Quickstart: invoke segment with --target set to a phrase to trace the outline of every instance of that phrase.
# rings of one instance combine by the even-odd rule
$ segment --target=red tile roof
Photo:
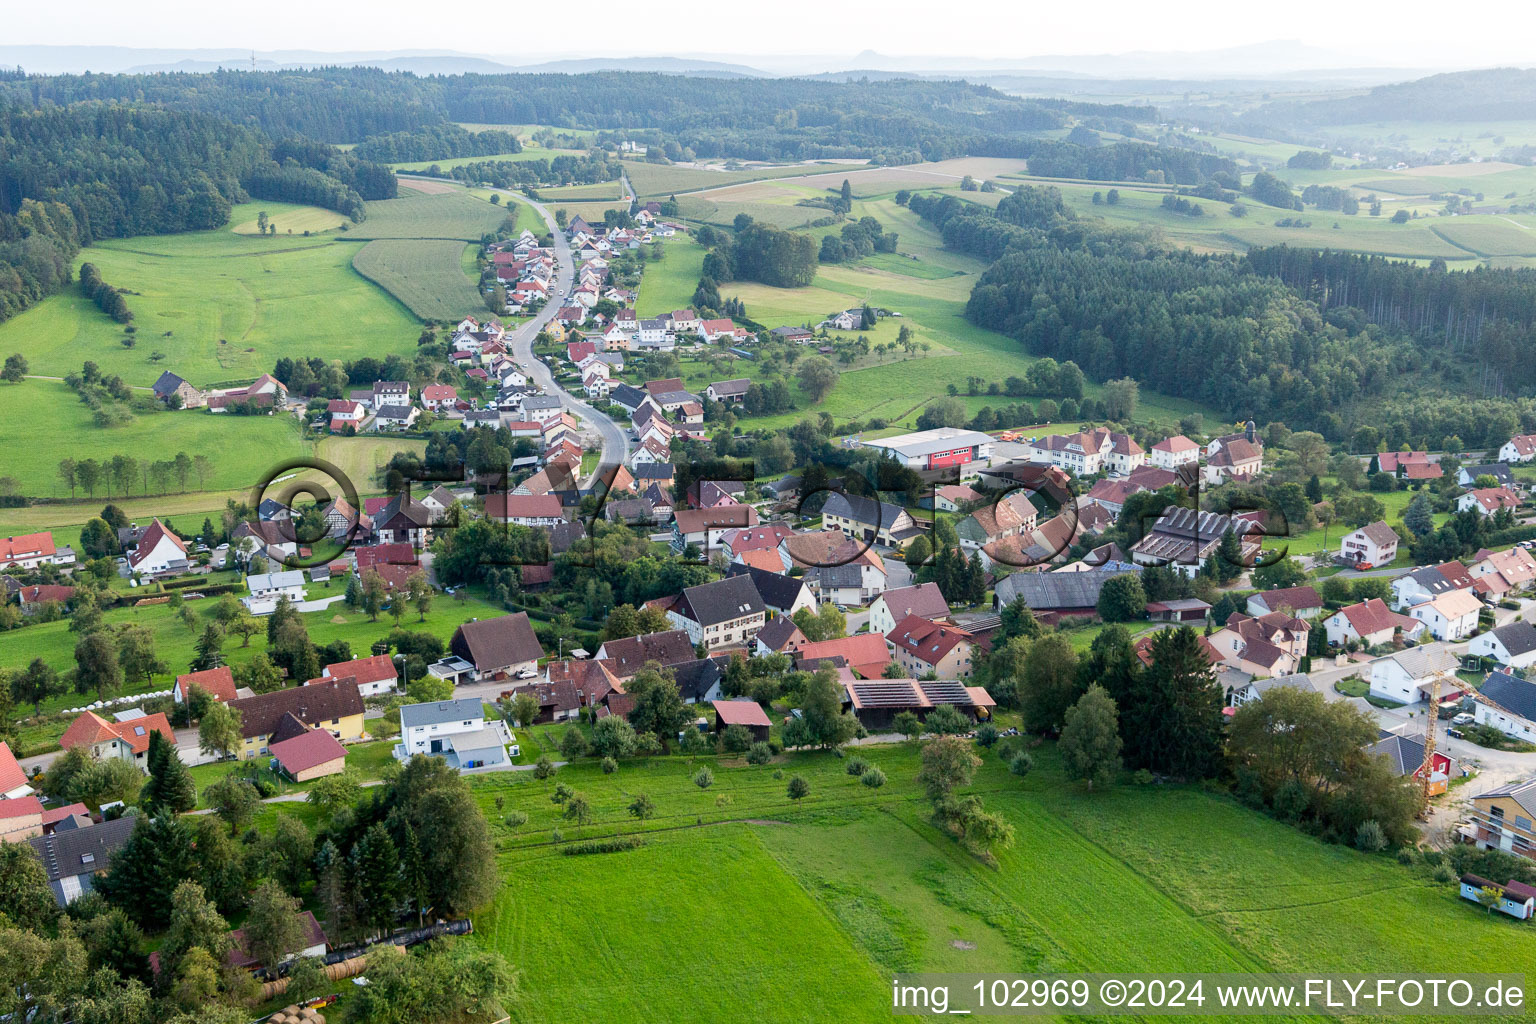
[[[23,587],[19,593],[18,600],[23,605],[44,603],[50,601],[67,602],[73,597],[76,588],[72,586],[46,584]]]
[[[891,660],[884,636],[878,633],[867,633],[843,638],[809,643],[801,647],[797,654],[797,660],[801,662],[842,657],[847,665],[865,679],[879,678]]]
[[[181,688],[184,697],[192,685],[198,686],[217,701],[224,702],[236,699],[236,687],[230,666],[221,667],[177,676],[176,682]]]
[[[1416,625],[1416,620],[1392,612],[1381,599],[1375,598],[1340,609],[1353,630],[1362,637],[1368,635],[1392,630],[1400,626],[1406,628],[1410,625]]]
[[[88,710],[76,718],[61,737],[60,744],[65,750],[111,740],[115,738],[127,743],[135,754],[147,751],[150,732],[159,732],[174,745],[175,741],[174,733],[164,713],[159,713],[123,722],[109,721]]]
[[[726,725],[740,725],[750,727],[771,727],[771,722],[759,703],[753,700],[713,700],[712,704],[720,722]]]
[[[55,554],[55,544],[50,531],[0,538],[0,564]]]
[[[0,795],[25,785],[28,781],[26,774],[17,761],[7,743],[0,741]]]
[[[352,677],[361,685],[397,679],[398,673],[389,655],[383,654],[325,665],[325,673],[332,678]]]
[[[347,750],[327,729],[316,728],[307,730],[300,735],[272,744],[269,748],[270,754],[278,760],[282,768],[292,776],[345,756]]]
[[[970,642],[972,638],[969,633],[955,627],[942,625],[916,615],[907,615],[885,637],[900,651],[904,651],[931,665],[935,665],[962,643]]]

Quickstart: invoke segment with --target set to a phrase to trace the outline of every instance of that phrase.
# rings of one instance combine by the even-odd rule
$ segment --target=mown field
[[[33,374],[63,376],[90,360],[134,386],[148,387],[168,368],[200,387],[251,380],[269,370],[278,357],[317,354],[340,359],[414,349],[417,323],[404,307],[357,274],[349,263],[360,245],[327,240],[248,237],[221,231],[107,241],[84,251],[79,260],[95,264],[106,281],[125,291],[137,331],[132,349],[121,345],[125,332],[72,287],[0,325],[0,351],[25,355]]]
[[[639,197],[657,197],[768,179],[802,176],[817,168],[812,165],[777,165],[738,170],[718,170],[664,165],[628,160],[623,162],[632,185]]]
[[[492,822],[500,822],[495,799],[530,816],[516,833],[496,824],[506,885],[490,911],[477,918],[476,940],[501,950],[523,973],[513,1021],[570,1020],[599,1005],[604,1021],[733,1021],[761,1019],[767,1005],[777,1021],[884,1020],[893,972],[1192,971],[1411,971],[1445,969],[1445,949],[1455,949],[1457,970],[1532,970],[1536,954],[1515,922],[1495,919],[1391,859],[1324,845],[1226,799],[1186,787],[1119,787],[1092,795],[1063,779],[1051,747],[1040,748],[1032,775],[1019,781],[989,755],[972,789],[1015,826],[1017,843],[988,868],[935,828],[914,782],[917,754],[906,745],[862,748],[856,753],[887,772],[888,785],[871,792],[828,754],[791,755],[778,764],[751,768],[735,760],[672,758],[625,763],[610,777],[585,762],[542,782],[522,772],[475,777],[471,784]],[[569,857],[548,843],[557,827],[565,840],[642,831],[648,844],[623,853]],[[587,796],[596,820],[583,828],[562,820],[549,795],[558,781]],[[638,792],[655,802],[658,816],[639,825],[624,810]],[[783,792],[791,772],[810,781],[811,795],[797,806]],[[701,791],[690,779],[701,763],[714,768],[714,786]]]
[[[462,263],[465,253],[473,248],[461,241],[434,239],[380,239],[366,243],[353,258],[352,265],[357,272],[392,295],[423,320],[448,320],[485,312],[485,305],[473,280],[465,272]]]
[[[269,226],[274,229],[274,234],[286,237],[289,233],[303,236],[306,232],[317,234],[335,230],[350,222],[347,217],[334,211],[319,207],[279,202],[255,201],[247,206],[256,212],[248,215],[248,219],[232,219],[230,230],[240,234],[254,235],[259,233],[259,222],[257,214],[264,212],[268,214]]]
[[[367,220],[349,230],[349,237],[364,239],[457,239],[467,242],[478,242],[482,235],[498,227],[507,214],[502,207],[476,198],[464,190],[456,188],[451,191],[438,194],[408,194],[398,198],[367,203]]]

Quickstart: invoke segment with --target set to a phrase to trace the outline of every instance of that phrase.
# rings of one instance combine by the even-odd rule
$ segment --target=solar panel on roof
[[[966,688],[958,682],[940,681],[926,681],[918,684],[926,697],[935,704],[945,703],[949,704],[970,706],[973,702]]]
[[[853,688],[860,705],[866,708],[895,706],[910,707],[921,703],[912,683],[897,682],[855,683]]]

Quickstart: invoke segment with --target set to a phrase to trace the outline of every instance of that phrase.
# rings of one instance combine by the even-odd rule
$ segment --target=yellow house
[[[364,739],[364,705],[355,679],[351,677],[334,678],[324,677],[302,686],[284,689],[228,702],[241,716],[242,748],[236,752],[242,760],[267,754],[272,744],[300,735],[308,729],[324,729],[343,744]]]
[[[1471,798],[1473,807],[1471,829],[1463,829],[1466,838],[1482,849],[1496,849],[1536,859],[1536,788],[1536,780],[1508,785]]]

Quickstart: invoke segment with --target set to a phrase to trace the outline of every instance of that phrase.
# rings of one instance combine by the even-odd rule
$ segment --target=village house
[[[391,404],[381,405],[376,411],[373,418],[368,425],[369,429],[374,432],[409,429],[419,417],[421,411],[413,405]]]
[[[1502,462],[1461,467],[1458,471],[1457,479],[1458,485],[1464,488],[1472,488],[1481,477],[1493,477],[1496,486],[1513,490],[1517,484],[1508,465]]]
[[[871,603],[869,613],[869,630],[887,635],[896,628],[896,624],[909,616],[916,616],[933,621],[949,620],[951,610],[936,583],[929,582],[922,584],[884,591]]]
[[[204,393],[174,373],[165,370],[151,387],[156,398],[168,404],[173,404],[172,399],[173,395],[180,399],[181,407],[188,409],[203,407],[207,400]]]
[[[967,679],[972,675],[973,641],[971,634],[957,627],[934,622],[916,615],[907,615],[885,636],[893,650],[895,662],[910,676],[923,677],[931,673],[938,679]]]
[[[1208,638],[1210,643],[1221,655],[1224,661],[1245,672],[1257,677],[1276,677],[1297,672],[1306,653],[1310,626],[1305,620],[1291,617],[1283,612],[1273,612],[1256,618],[1234,612],[1228,619],[1226,625]]]
[[[649,662],[654,662],[663,667],[672,667],[697,660],[696,652],[686,630],[675,629],[640,636],[607,640],[599,648],[594,658],[603,662],[610,673],[621,682],[630,678]]]
[[[1077,433],[1045,435],[1027,443],[1027,452],[1031,461],[1051,464],[1079,477],[1094,475],[1103,472],[1124,475],[1146,463],[1146,452],[1128,435],[1101,427]]]
[[[458,393],[454,387],[444,384],[429,384],[421,389],[421,402],[429,410],[438,412],[450,409],[454,406],[458,398]]]
[[[1456,671],[1457,659],[1453,654],[1440,647],[1422,646],[1401,651],[1372,662],[1369,683],[1369,692],[1376,697],[1404,704],[1415,704],[1426,700],[1433,678],[1442,673],[1449,676]]]
[[[1496,849],[1524,857],[1536,859],[1536,796],[1536,780],[1509,784],[1471,797],[1473,809],[1470,835],[1466,837],[1480,849]]]
[[[682,509],[675,512],[672,519],[672,547],[679,552],[694,544],[707,555],[718,548],[722,536],[725,532],[758,525],[757,511],[752,505],[730,504],[706,509]]]
[[[1376,521],[1347,534],[1341,539],[1340,558],[1358,568],[1382,567],[1389,564],[1396,558],[1399,538],[1395,531],[1383,521]]]
[[[888,645],[883,635],[872,633],[861,633],[846,637],[806,643],[795,653],[795,667],[802,671],[812,671],[824,664],[848,669],[856,676],[866,679],[881,679],[892,661]]]
[[[1411,617],[1426,624],[1428,631],[1438,640],[1457,641],[1470,635],[1478,627],[1478,618],[1482,605],[1479,599],[1470,591],[1456,590],[1411,607],[1408,613]]]
[[[1245,424],[1242,432],[1214,438],[1206,445],[1206,462],[1203,476],[1206,484],[1214,486],[1230,481],[1244,481],[1253,479],[1262,473],[1263,442],[1258,438],[1256,424],[1250,419]]]
[[[1499,461],[1507,464],[1529,462],[1536,458],[1536,434],[1515,435],[1501,447],[1498,454]]]
[[[449,645],[451,653],[474,666],[474,680],[488,680],[515,677],[521,679],[533,678],[544,652],[525,611],[486,619],[474,619],[456,628]]]
[[[818,602],[830,601],[840,607],[866,604],[883,592],[888,574],[882,557],[866,542],[849,537],[835,530],[820,531],[787,537],[780,548],[793,566],[804,570],[804,578],[814,587]]]
[[[1468,644],[1468,653],[1476,657],[1493,659],[1498,664],[1507,668],[1524,669],[1536,663],[1536,627],[1524,620],[1516,620],[1473,637]]]
[[[1241,563],[1248,566],[1258,554],[1261,540],[1249,535],[1257,529],[1251,521],[1228,515],[1173,505],[1169,505],[1145,536],[1131,548],[1132,560],[1141,565],[1166,565],[1192,577],[1204,561],[1215,554],[1224,535],[1230,531],[1239,534]]]
[[[760,657],[780,653],[793,654],[809,641],[790,617],[781,615],[770,620],[754,637],[753,655]]]
[[[73,720],[60,739],[60,745],[65,751],[83,747],[92,757],[99,759],[113,758],[127,761],[147,773],[147,756],[150,734],[157,731],[174,747],[176,739],[164,712],[122,720],[108,720],[87,709]]]
[[[1431,796],[1441,795],[1447,790],[1453,761],[1443,750],[1436,750],[1430,759],[1431,763],[1427,774],[1425,768],[1425,749],[1421,734],[1402,735],[1380,728],[1378,741],[1366,748],[1368,753],[1385,759],[1394,778],[1410,776],[1428,783],[1428,790]]]
[[[365,709],[356,683],[349,678],[318,681],[305,686],[286,688],[229,702],[229,706],[240,713],[242,742],[239,751],[224,751],[247,760],[268,754],[271,745],[296,736],[309,729],[322,728],[343,742],[359,741],[365,736],[363,718]]]
[[[135,574],[154,575],[184,571],[188,564],[186,544],[156,517],[144,531],[138,543],[127,555],[128,566]]]
[[[1404,639],[1415,639],[1422,636],[1426,627],[1419,619],[1393,612],[1381,599],[1374,598],[1342,608],[1325,619],[1324,626],[1330,646],[1340,646],[1353,640],[1365,647],[1374,647],[1392,642],[1395,634],[1401,629]]]
[[[1473,580],[1472,590],[1484,599],[1497,599],[1524,589],[1536,579],[1536,559],[1528,549],[1517,546],[1504,551],[1494,552],[1479,552],[1480,556],[1468,570]]]
[[[1472,588],[1474,580],[1466,566],[1456,560],[1435,566],[1418,568],[1393,580],[1391,584],[1394,607],[1401,611],[1454,590]]]
[[[1474,718],[1477,724],[1489,726],[1515,740],[1528,743],[1536,742],[1536,684],[1505,672],[1493,672],[1486,677],[1475,698]]]
[[[707,386],[703,396],[715,402],[738,404],[742,402],[751,383],[750,379],[743,378],[714,382]]]
[[[1319,617],[1323,610],[1323,601],[1313,586],[1299,586],[1258,592],[1249,596],[1246,603],[1247,614],[1257,617],[1273,612],[1283,611],[1292,616],[1309,620]]]
[[[29,842],[41,861],[51,890],[58,906],[65,907],[94,890],[94,880],[105,874],[116,851],[126,844],[138,821],[138,816],[130,815],[34,837]]]
[[[924,531],[904,508],[876,499],[837,491],[828,496],[822,510],[822,519],[824,528],[842,531],[845,536],[868,542],[899,548],[903,548]]]
[[[425,506],[411,498],[408,493],[403,492],[389,499],[373,517],[377,538],[380,543],[394,543],[407,544],[416,549],[424,548],[430,543],[432,514]]]
[[[1171,470],[1177,470],[1180,466],[1198,464],[1201,451],[1200,445],[1184,435],[1178,434],[1155,443],[1150,450],[1149,461],[1151,465]]]
[[[1027,492],[1019,490],[1007,494],[993,502],[982,505],[955,525],[961,548],[967,555],[1004,538],[1028,533],[1036,529],[1038,513]]]
[[[323,669],[321,679],[308,681],[311,683],[328,679],[350,679],[355,682],[361,695],[365,697],[383,696],[395,692],[399,683],[397,669],[391,657],[385,653],[326,665]]]
[[[440,757],[452,768],[461,769],[509,765],[506,749],[513,739],[505,721],[498,718],[487,722],[484,715],[484,704],[480,698],[461,698],[447,701],[406,705],[400,708],[401,739],[393,749],[394,758],[403,762],[417,755]]]
[[[34,569],[44,565],[73,565],[76,560],[75,552],[68,546],[57,548],[51,532],[45,531],[36,533],[6,537],[0,540],[0,570],[15,568]]]
[[[744,575],[751,580],[767,610],[776,616],[789,617],[803,609],[814,613],[817,609],[817,600],[811,587],[804,578],[787,575],[781,570],[769,570],[746,564],[736,563],[728,567],[727,576]],[[761,552],[777,558],[778,552]]]
[[[305,575],[299,569],[246,576],[245,581],[249,594],[240,600],[253,615],[265,615],[273,612],[281,598],[285,597],[296,603],[305,599]]]
[[[958,512],[962,505],[981,500],[985,495],[968,485],[950,484],[934,488],[930,493],[920,498],[918,503],[920,507],[949,512]]]
[[[1513,511],[1519,504],[1519,497],[1506,487],[1477,488],[1464,493],[1458,497],[1456,507],[1458,512],[1474,509],[1481,516],[1492,516],[1503,510]]]
[[[487,518],[497,523],[527,526],[554,526],[564,520],[561,500],[553,494],[509,494],[495,491],[485,497],[485,509]]]
[[[666,612],[669,622],[684,630],[693,644],[702,644],[708,649],[747,645],[766,621],[766,607],[749,575],[736,575],[698,586],[686,588],[671,603]]]

